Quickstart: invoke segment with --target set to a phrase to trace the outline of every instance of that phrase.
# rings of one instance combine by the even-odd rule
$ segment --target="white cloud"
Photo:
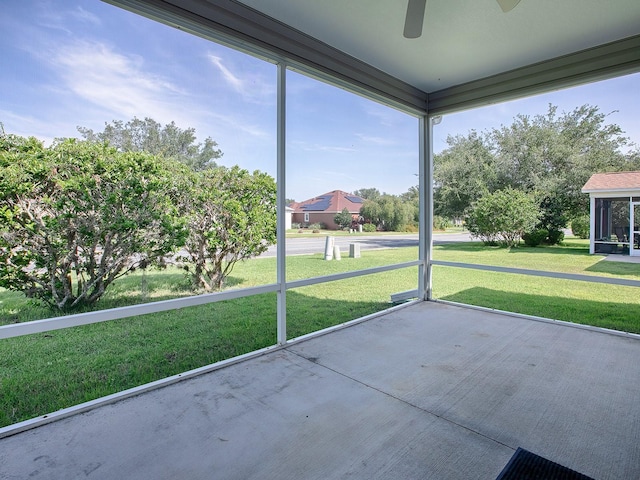
[[[370,100],[364,99],[362,101],[363,109],[365,114],[378,122],[380,126],[389,127],[396,127],[399,121],[404,121],[408,114],[400,112],[388,106],[382,105]]]
[[[233,87],[237,92],[242,93],[244,90],[244,85],[243,81],[232,73],[223,63],[221,58],[213,55],[209,53],[208,59],[219,69],[227,83]]]
[[[0,112],[7,126],[13,133],[34,135],[49,142],[53,136],[77,136],[76,125],[100,128],[108,121],[150,117],[161,123],[175,122],[183,128],[194,127],[200,139],[210,135],[222,146],[240,143],[247,144],[257,140],[262,145],[275,135],[256,116],[256,109],[245,112],[243,108],[211,108],[216,105],[203,91],[190,92],[167,75],[172,71],[152,72],[152,65],[143,57],[129,52],[124,53],[105,42],[85,39],[60,41],[53,47],[31,48],[30,52],[38,59],[40,64],[54,72],[40,88],[51,99],[41,106],[40,118],[56,123],[55,127],[45,121],[40,122],[33,116],[19,112]],[[231,82],[235,78],[230,72],[228,77]]]
[[[210,53],[206,55],[209,61],[222,75],[222,79],[236,92],[241,96],[244,101],[259,104],[274,104],[276,95],[275,68],[273,70],[273,78],[265,78],[264,74],[257,72],[254,68],[242,69],[241,75],[234,73],[231,68],[227,65],[227,61],[219,56]]]
[[[382,137],[372,136],[364,134],[356,133],[355,135],[363,142],[380,146],[392,146],[398,144],[390,137]]]
[[[49,145],[54,139],[50,134],[51,130],[51,126],[49,122],[37,116],[27,115],[22,115],[8,110],[0,109],[0,119],[6,132],[25,137],[34,136]]]
[[[329,152],[338,153],[351,152],[355,152],[358,150],[354,147],[346,147],[342,146],[330,145],[313,144],[303,141],[292,141],[291,144],[294,147],[300,150],[307,152]]]
[[[223,127],[227,130],[235,132],[236,135],[241,132],[256,138],[267,139],[273,136],[273,134],[269,132],[259,125],[250,123],[242,119],[233,116],[207,112],[207,121],[210,119],[219,125],[218,129]]]
[[[335,146],[327,145],[314,145],[313,149],[324,152],[356,152],[357,150],[356,148],[350,147]]]
[[[102,23],[99,17],[80,6],[70,10],[61,9],[57,3],[41,2],[37,4],[34,12],[34,16],[38,25],[53,30],[60,30],[70,36],[73,36],[73,31],[69,26],[69,18],[78,22],[91,25],[93,27],[102,25]]]
[[[115,51],[105,43],[84,40],[67,43],[47,52],[43,56],[62,81],[61,90],[69,91],[82,99],[100,107],[121,118],[131,118],[135,116],[149,116],[162,122],[179,121],[175,113],[185,110],[188,95],[179,88],[163,77],[145,70],[144,59],[135,55],[126,55]]]
[[[70,14],[72,16],[76,19],[82,22],[89,23],[96,26],[101,25],[101,22],[98,16],[84,9],[80,5],[76,9],[71,11]]]

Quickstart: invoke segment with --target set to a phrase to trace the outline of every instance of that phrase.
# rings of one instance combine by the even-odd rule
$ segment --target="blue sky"
[[[77,125],[101,130],[108,121],[150,117],[162,123],[173,121],[182,128],[194,127],[200,140],[209,136],[216,140],[224,154],[220,164],[262,170],[276,176],[275,113],[276,69],[274,65],[143,18],[96,0],[28,0],[5,2],[0,15],[0,120],[9,134],[32,135],[50,143],[55,137],[78,136]],[[291,71],[288,75],[287,197],[301,200],[336,189],[349,191],[369,187],[397,194],[416,184],[418,121],[413,117]],[[544,114],[550,102],[567,112],[585,103],[599,106],[611,122],[619,124],[630,138],[640,145],[640,75],[635,75],[446,116],[435,129],[435,152],[444,149],[447,135],[466,134],[472,129],[480,131],[510,124],[515,114]]]

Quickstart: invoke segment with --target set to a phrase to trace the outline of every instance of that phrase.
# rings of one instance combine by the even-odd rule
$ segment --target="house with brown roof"
[[[339,190],[335,190],[301,202],[293,202],[288,206],[293,209],[292,218],[292,223],[298,223],[303,226],[307,226],[316,223],[324,224],[327,229],[337,230],[339,227],[334,220],[335,215],[342,212],[345,207],[352,215],[355,222],[359,221],[359,212],[364,202],[364,198]]]
[[[616,172],[594,174],[582,188],[582,192],[590,194],[590,253],[619,253],[640,256],[640,171]]]

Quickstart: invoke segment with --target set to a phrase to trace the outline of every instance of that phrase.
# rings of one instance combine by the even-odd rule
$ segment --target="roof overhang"
[[[636,189],[622,189],[600,190],[582,190],[582,193],[587,193],[594,197],[625,197],[640,196],[640,188]]]

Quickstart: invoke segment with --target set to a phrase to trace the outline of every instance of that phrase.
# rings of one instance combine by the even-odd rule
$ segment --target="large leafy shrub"
[[[535,247],[540,245],[546,241],[549,235],[549,231],[545,229],[535,229],[534,231],[525,233],[522,238],[526,245],[531,247]]]
[[[345,206],[342,211],[334,216],[334,222],[342,229],[346,229],[350,227],[353,221],[353,216]]]
[[[584,215],[574,218],[571,222],[571,229],[573,234],[579,238],[584,239],[588,239],[590,235],[590,219],[589,215]]]
[[[465,218],[465,223],[472,236],[479,238],[486,244],[509,246],[517,246],[520,240],[525,233],[534,229],[539,220],[540,214],[538,204],[532,196],[521,191],[509,188],[491,193],[487,193],[472,205]]]
[[[385,194],[374,200],[366,200],[360,210],[360,214],[366,221],[381,227],[386,231],[403,231],[405,226],[412,220],[413,208],[411,204],[404,201],[399,197],[392,195]]]
[[[182,181],[186,167],[176,162],[166,161],[141,152],[119,152],[108,145],[70,139],[58,141],[47,149],[35,139],[27,139],[2,132],[0,136],[0,287],[23,292],[29,297],[38,299],[55,308],[69,310],[95,304],[113,281],[134,269],[161,261],[163,257],[183,242],[185,235],[184,223],[177,214],[175,198],[184,188]]]
[[[185,257],[192,265],[187,266],[195,287],[208,291],[220,289],[237,261],[261,254],[276,241],[276,185],[274,179],[268,174],[256,171],[252,174],[245,170],[235,166],[231,168],[219,167],[199,172],[193,174],[193,185],[182,206],[188,221],[189,234],[185,246]]]

